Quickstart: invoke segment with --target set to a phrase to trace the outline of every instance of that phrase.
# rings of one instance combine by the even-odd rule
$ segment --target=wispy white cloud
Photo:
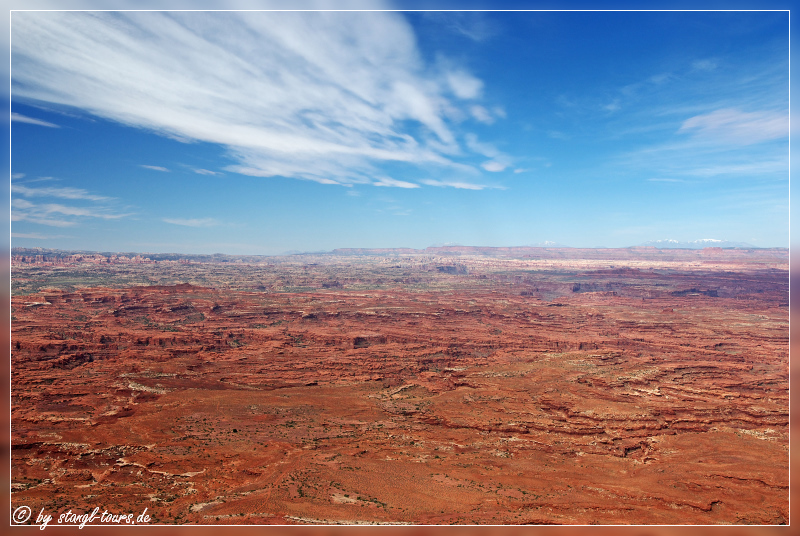
[[[36,205],[27,200],[19,199],[11,199],[10,205],[12,209],[16,208],[17,209],[27,210],[36,207]],[[12,213],[12,219],[14,219],[13,216],[13,210]]]
[[[494,123],[499,118],[506,118],[506,111],[501,107],[492,107],[491,110],[481,105],[476,104],[470,107],[469,111],[473,118],[482,123],[489,125]]]
[[[193,171],[198,174],[205,175],[220,176],[224,174],[221,172],[204,169],[200,168],[202,169],[194,169]]]
[[[159,171],[163,172],[167,172],[171,171],[167,168],[161,166],[149,165],[140,165],[139,167],[145,168],[147,169]]]
[[[464,71],[452,71],[447,74],[447,81],[451,89],[456,96],[462,99],[474,99],[480,96],[483,86],[483,82],[468,73]]]
[[[393,179],[388,177],[384,177],[377,180],[373,183],[374,186],[387,187],[396,187],[410,189],[417,188],[421,187],[417,184],[405,181]]]
[[[490,172],[499,172],[504,170],[508,166],[502,162],[495,160],[491,160],[493,161],[488,161],[481,164],[481,167]]]
[[[690,132],[697,136],[711,140],[740,145],[748,145],[788,137],[790,125],[789,114],[771,111],[745,112],[735,109],[721,109],[707,114],[697,115],[686,120],[680,128],[680,132]]]
[[[24,199],[16,198],[11,200],[11,211],[10,218],[12,222],[29,222],[43,225],[59,227],[68,227],[76,225],[80,218],[97,218],[110,220],[123,218],[132,215],[115,213],[104,207],[76,207],[57,203],[35,204]]]
[[[420,181],[424,184],[431,186],[442,187],[450,187],[458,189],[477,190],[482,190],[489,187],[485,185],[465,182],[462,181],[448,180],[425,179]]]
[[[47,176],[40,177],[33,179],[27,179],[17,183],[20,184],[28,184],[40,182],[47,182],[60,181],[61,179],[55,177]],[[24,174],[14,174],[19,176],[19,177],[12,175],[12,179],[18,179],[26,177]]]
[[[19,113],[11,112],[10,115],[10,120],[13,122],[19,122],[41,126],[53,128],[60,128],[60,126],[49,122],[25,116]]]
[[[68,237],[65,235],[44,235],[40,233],[23,233],[11,232],[10,235],[11,238],[36,239],[46,240],[47,239],[55,239]]]
[[[483,82],[462,68],[429,68],[420,57],[411,25],[400,14],[388,12],[246,12],[204,13],[192,12],[15,12],[11,28],[12,96],[76,107],[98,116],[186,141],[199,141],[224,145],[235,162],[226,170],[256,176],[280,176],[344,185],[371,183],[381,163],[398,162],[452,169],[466,168],[449,113],[481,97]],[[160,166],[142,166],[165,172]]]
[[[465,138],[466,144],[469,149],[475,153],[491,158],[498,156],[502,153],[491,143],[480,142],[475,134],[469,133],[464,136]]]
[[[475,153],[491,158],[492,159],[481,164],[482,169],[491,172],[497,172],[502,171],[511,165],[511,158],[504,154],[492,144],[479,141],[476,135],[469,133],[465,135],[466,146]]]
[[[70,227],[75,225],[78,223],[73,220],[58,219],[21,213],[22,212],[12,210],[10,216],[10,221],[12,222],[27,222],[54,227]]]
[[[21,199],[14,199],[11,204],[12,208],[26,210],[45,215],[54,214],[59,214],[69,216],[77,216],[92,217],[104,219],[118,219],[127,216],[127,214],[115,214],[88,207],[77,207],[54,203],[50,203],[37,205]]]
[[[429,12],[425,13],[426,18],[434,20],[445,28],[454,33],[468,38],[477,42],[482,42],[490,38],[502,30],[500,26],[495,20],[488,18],[485,13],[473,11],[450,11],[448,12]]]
[[[483,123],[490,124],[494,123],[495,119],[488,110],[484,107],[479,105],[475,105],[470,108],[470,112],[475,119]]]
[[[37,179],[27,180],[24,184],[16,183],[11,183],[10,190],[12,197],[10,204],[10,221],[15,222],[25,222],[54,227],[68,227],[75,226],[83,220],[89,218],[113,220],[129,217],[132,213],[121,213],[110,206],[114,198],[91,193],[84,189],[71,187],[32,187],[27,185],[36,182],[58,180],[52,177],[41,177]],[[62,203],[33,203],[29,198],[52,198],[68,201],[87,201],[93,203],[93,206],[75,206]],[[14,230],[23,237],[19,230]]]
[[[100,201],[109,200],[109,197],[91,194],[87,191],[83,189],[68,187],[55,187],[33,188],[17,184],[11,184],[10,188],[11,194],[18,194],[27,197],[55,197],[65,199]]]
[[[210,227],[219,225],[219,223],[216,219],[212,218],[196,218],[192,219],[176,218],[163,218],[162,221],[172,224],[181,226],[194,227]]]
[[[11,179],[14,180],[20,179],[25,177],[25,174],[23,173],[12,173],[11,175]]]
[[[788,154],[785,158],[763,159],[753,161],[731,160],[730,163],[723,163],[708,165],[699,165],[688,171],[687,174],[702,177],[713,177],[723,175],[748,175],[752,176],[785,174],[785,178],[788,178],[789,164]]]
[[[749,145],[725,143],[721,139],[692,137],[688,139],[669,141],[652,145],[621,155],[610,162],[615,169],[625,169],[636,173],[659,174],[650,182],[669,182],[660,178],[665,176],[671,180],[693,181],[719,177],[746,177],[753,181],[770,180],[786,181],[789,175],[789,160],[788,145],[776,141],[769,144],[753,144]]]

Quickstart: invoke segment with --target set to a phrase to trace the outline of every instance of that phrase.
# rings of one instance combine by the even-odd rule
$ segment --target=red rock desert
[[[789,363],[788,250],[705,249],[701,250],[496,248],[441,247],[424,250],[339,250],[329,254],[276,257],[149,257],[12,252],[12,425],[11,450],[12,505],[27,504],[35,512],[89,511],[96,506],[123,513],[147,511],[158,524],[779,524],[789,522]]]

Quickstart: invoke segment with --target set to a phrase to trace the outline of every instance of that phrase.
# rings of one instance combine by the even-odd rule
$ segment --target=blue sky
[[[275,254],[291,251],[324,251],[340,247],[424,247],[435,244],[510,246],[552,242],[579,247],[625,247],[656,239],[723,239],[766,247],[789,246],[789,17],[787,12],[524,12],[98,13],[18,12],[11,14],[11,246],[114,251]]]

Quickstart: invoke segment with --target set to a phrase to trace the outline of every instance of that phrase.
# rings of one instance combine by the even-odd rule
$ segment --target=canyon
[[[121,514],[148,512],[155,524],[430,524],[787,524],[789,517],[789,251],[707,248],[702,250],[525,248],[474,248],[450,246],[423,250],[359,249],[279,257],[114,256],[11,251],[11,503],[49,512],[91,512],[96,505]]]

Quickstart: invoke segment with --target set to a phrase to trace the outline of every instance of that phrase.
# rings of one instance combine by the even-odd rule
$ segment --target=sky
[[[13,12],[10,16],[10,210],[12,246],[107,251],[251,254],[324,251],[340,248],[426,247],[433,245],[516,246],[554,243],[576,247],[627,247],[655,240],[719,239],[765,247],[789,247],[789,12],[317,12]]]

